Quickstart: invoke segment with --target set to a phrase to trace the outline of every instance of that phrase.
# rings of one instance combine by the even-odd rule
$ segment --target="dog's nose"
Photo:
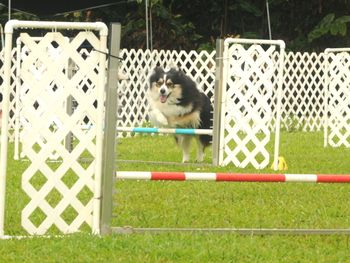
[[[163,96],[166,92],[166,91],[163,87],[161,90],[160,88],[160,92]]]

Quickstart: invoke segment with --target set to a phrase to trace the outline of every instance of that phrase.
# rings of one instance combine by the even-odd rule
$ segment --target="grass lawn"
[[[185,182],[116,181],[112,226],[155,227],[190,227],[285,228],[350,228],[350,184],[263,183]],[[0,240],[0,262],[178,262],[350,262],[350,235],[240,235],[229,233],[177,233],[112,235],[103,237],[94,236],[85,232],[64,237],[46,238],[40,237],[17,240]],[[282,133],[281,140],[280,155],[285,156],[289,169],[281,173],[317,173],[350,174],[350,149],[323,147],[322,133],[292,133]],[[118,160],[135,160],[171,162],[180,162],[182,155],[171,136],[138,136],[117,141]],[[15,161],[9,158],[5,225],[6,235],[25,235],[20,224],[20,212],[29,200],[21,190],[21,175],[29,162]],[[184,171],[207,172],[257,172],[253,167],[239,169],[232,166],[220,167],[189,165],[138,163],[117,161],[117,170],[138,171]],[[211,153],[209,148],[204,163],[211,164]],[[275,173],[269,167],[258,172],[262,173]],[[12,148],[8,156],[12,157]]]

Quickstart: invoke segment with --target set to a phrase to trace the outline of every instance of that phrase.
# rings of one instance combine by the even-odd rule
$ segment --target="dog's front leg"
[[[163,127],[168,126],[168,122],[166,117],[157,109],[152,109],[149,111],[149,115],[150,121],[155,127]]]
[[[179,143],[181,147],[183,152],[183,156],[182,163],[184,163],[189,162],[190,158],[190,145],[192,137],[192,136],[185,135],[181,135],[179,141]]]
[[[204,153],[204,148],[205,148],[201,142],[198,135],[197,137],[196,135],[197,147],[197,156],[196,161],[199,162],[203,162],[205,154]]]

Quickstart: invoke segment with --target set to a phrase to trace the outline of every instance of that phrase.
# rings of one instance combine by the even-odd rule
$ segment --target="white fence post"
[[[4,68],[4,75],[2,111],[2,118],[0,154],[0,236],[4,235],[5,206],[6,184],[7,156],[8,140],[8,129],[9,117],[10,95],[10,86],[11,64],[12,38],[12,31],[6,31],[5,27],[5,50],[4,61],[5,59]]]

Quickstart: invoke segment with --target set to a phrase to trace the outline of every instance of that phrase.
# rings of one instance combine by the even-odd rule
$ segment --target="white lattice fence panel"
[[[226,165],[232,162],[235,166],[243,168],[250,164],[257,169],[265,168],[269,164],[270,156],[267,146],[270,141],[271,133],[269,128],[270,124],[273,120],[273,107],[277,107],[275,103],[275,98],[277,98],[277,85],[282,83],[275,78],[281,77],[281,64],[276,62],[274,55],[278,48],[277,44],[269,45],[261,45],[253,44],[247,46],[232,39],[225,39],[224,59],[223,100],[224,103],[222,111],[220,148],[222,149],[220,155],[220,165]],[[284,58],[280,57],[277,62]]]
[[[284,91],[282,102],[283,107],[282,112],[282,125],[288,129],[286,130],[297,129],[301,129],[304,131],[317,131],[321,129],[323,125],[322,119],[324,114],[323,110],[324,100],[323,92],[324,82],[324,54],[292,52],[288,52],[285,59],[283,91]]]
[[[119,84],[119,93],[118,126],[141,126],[148,121],[148,106],[146,98],[146,93],[149,83],[149,78],[155,66],[164,66],[162,67],[174,66],[178,67],[195,80],[199,89],[203,90],[208,95],[213,97],[215,74],[215,52],[209,53],[205,51],[199,52],[193,51],[187,52],[183,51],[153,50],[130,50],[122,49],[120,55],[123,59],[123,63],[121,63],[121,70],[128,76],[128,80],[121,80]]]
[[[14,117],[15,121],[15,145],[14,158],[16,159],[26,157],[26,150],[32,146],[25,135],[25,131],[29,130],[33,124],[25,115],[22,111],[28,109],[28,105],[24,105],[29,102],[27,100],[27,94],[31,94],[31,85],[21,79],[21,65],[23,61],[26,61],[31,53],[30,49],[22,43],[22,38],[26,39],[28,36],[22,33],[17,40],[17,45],[16,72],[17,83],[16,84],[16,104]],[[36,81],[40,81],[48,68],[40,60],[36,60],[28,69]],[[47,55],[54,63],[59,62],[59,58],[62,52],[62,46],[53,46],[57,43],[53,40],[46,48]],[[36,100],[30,109],[31,110],[35,110],[34,114],[39,118],[44,114],[48,106],[44,99],[38,96]],[[63,90],[62,84],[55,82],[48,83],[48,90],[50,90],[52,96],[55,96]],[[64,124],[56,117],[55,122],[56,129],[62,126]],[[43,39],[40,37],[31,37],[31,39],[37,43],[38,43]],[[55,154],[52,154],[51,159],[57,159],[59,156]],[[37,142],[41,147],[45,144],[43,140]],[[65,74],[69,73],[67,72],[67,63],[64,69]],[[62,109],[66,107],[66,103],[62,103]],[[18,139],[21,144],[17,143]],[[18,148],[22,145],[21,149]]]
[[[214,94],[215,74],[216,65],[215,58],[215,52],[208,53],[207,51],[203,51],[199,52],[191,51],[187,53],[184,51],[180,51],[177,56],[177,60],[175,61],[179,68],[181,69],[196,82],[199,89],[201,90],[211,98],[213,103]]]
[[[326,49],[327,55],[327,73],[326,82],[328,87],[326,92],[327,104],[327,119],[325,129],[326,142],[331,146],[336,147],[343,146],[350,147],[350,73],[350,48],[348,49],[341,50],[333,49],[328,52]]]
[[[92,227],[93,206],[97,168],[96,160],[98,149],[102,145],[97,145],[97,132],[102,120],[98,120],[98,113],[103,105],[103,100],[98,94],[98,90],[105,87],[99,87],[99,76],[104,73],[99,68],[101,55],[96,52],[83,56],[80,52],[81,47],[87,43],[97,50],[105,50],[106,46],[100,47],[100,39],[92,32],[79,32],[73,39],[69,40],[60,33],[48,33],[39,41],[35,41],[27,34],[20,34],[24,46],[28,47],[28,51],[21,64],[21,81],[26,84],[26,93],[21,95],[22,106],[21,117],[27,121],[21,133],[21,138],[24,143],[23,149],[30,162],[29,167],[23,172],[22,187],[30,199],[29,204],[22,210],[22,225],[30,234],[44,234],[50,229],[57,229],[65,233],[74,232],[85,227]],[[75,108],[73,113],[68,113],[65,106],[68,100],[75,101]],[[68,74],[67,67],[69,60],[76,64],[76,70]],[[87,117],[92,124],[90,129],[83,129],[81,124]],[[65,148],[65,141],[68,136],[72,138],[72,149]],[[89,89],[83,89],[81,83],[89,82]],[[52,47],[56,48],[57,56],[52,56]],[[57,162],[51,162],[52,156],[56,156]],[[36,70],[41,74],[32,74]],[[89,161],[82,162],[82,158]]]
[[[120,69],[128,76],[128,80],[121,80],[118,87],[119,98],[118,105],[118,119],[117,126],[142,126],[143,123],[147,121],[147,108],[146,91],[148,82],[148,78],[152,67],[152,62],[150,59],[150,51],[136,50],[132,49],[130,50],[122,49],[119,56],[122,57],[123,61],[120,65]]]

